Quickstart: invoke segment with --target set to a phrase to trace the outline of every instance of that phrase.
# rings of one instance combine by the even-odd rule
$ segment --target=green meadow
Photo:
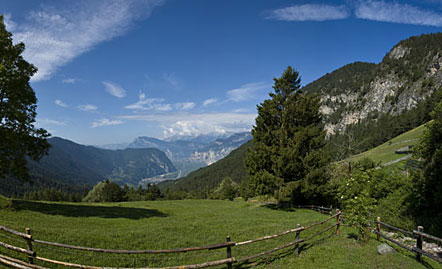
[[[165,249],[201,246],[224,242],[228,234],[235,243],[277,233],[295,228],[297,224],[305,225],[325,219],[327,216],[311,210],[277,210],[262,203],[254,203],[241,201],[197,200],[112,203],[102,204],[76,203],[55,203],[14,200],[12,208],[0,210],[0,224],[18,231],[24,231],[27,227],[31,228],[34,238],[47,241],[97,248],[138,250],[145,249]],[[373,239],[362,243],[354,239],[356,230],[343,226],[340,235],[334,235],[334,229],[302,245],[300,255],[296,256],[292,248],[285,249],[268,256],[240,264],[235,264],[236,268],[356,268],[422,268],[430,266],[441,268],[438,264],[427,260],[425,264],[417,263],[412,254],[400,251],[396,254],[382,256],[377,254],[376,247],[380,243]],[[96,253],[59,248],[34,243],[34,250],[42,257],[86,265],[130,267],[158,267],[201,263],[226,258],[226,249],[211,250],[174,254],[137,255]],[[239,247],[232,247],[232,255],[236,258],[252,255],[294,241],[294,233],[277,238]],[[0,231],[0,241],[26,248],[25,240]],[[302,232],[300,237],[304,238],[334,223],[335,219],[314,229]],[[26,256],[2,249],[0,253],[26,260]],[[55,269],[54,265],[38,262],[41,265]]]
[[[402,148],[406,147],[410,145],[416,145],[419,139],[425,131],[425,124],[422,125],[402,134],[388,141],[381,145],[369,150],[351,157],[352,161],[358,161],[364,158],[369,158],[376,162],[380,162],[383,164],[400,159],[408,154],[396,154],[395,151]],[[349,157],[348,159],[345,161],[349,161]]]

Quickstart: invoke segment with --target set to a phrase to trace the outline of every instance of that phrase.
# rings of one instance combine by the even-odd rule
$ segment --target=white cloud
[[[347,8],[343,5],[337,6],[327,5],[307,4],[302,5],[297,5],[279,9],[272,10],[270,15],[266,18],[284,21],[318,21],[335,20],[348,18],[350,14]]]
[[[106,81],[102,81],[103,85],[104,85],[107,92],[112,95],[119,98],[122,98],[126,96],[126,91],[120,86],[112,82]]]
[[[54,103],[59,106],[62,107],[67,107],[69,106],[62,101],[58,99],[54,101]]]
[[[357,4],[355,11],[356,18],[378,21],[398,23],[420,25],[442,27],[442,14],[433,11],[421,9],[411,5],[394,2],[390,3],[383,1],[362,1]]]
[[[77,106],[78,109],[82,111],[96,111],[98,108],[96,106],[89,104],[85,104],[87,105],[81,105]]]
[[[36,121],[37,125],[43,126],[50,125],[62,126],[66,125],[66,122],[55,120],[53,120],[45,118],[38,118]]]
[[[257,83],[252,83],[246,84],[240,87],[240,88],[229,90],[227,93],[229,100],[236,102],[240,102],[248,100],[256,97],[256,93],[262,90],[267,89],[271,86],[263,82],[259,82]]]
[[[172,106],[169,104],[155,104],[154,107],[155,110],[160,111],[170,111],[172,110]]]
[[[73,1],[62,9],[44,6],[38,10],[31,11],[27,16],[27,21],[19,25],[7,19],[8,29],[12,31],[15,42],[24,42],[27,46],[23,54],[24,58],[38,67],[38,72],[32,77],[33,81],[49,79],[55,71],[78,56],[92,49],[100,43],[122,35],[129,29],[135,20],[148,17],[154,8],[162,4],[165,0],[102,0],[98,1]]]
[[[126,109],[136,110],[140,111],[155,110],[164,111],[168,111],[172,109],[172,106],[169,104],[163,104],[164,100],[165,99],[159,98],[146,98],[146,96],[143,92],[139,92],[139,101],[133,104],[125,106]]]
[[[232,133],[250,131],[255,120],[257,114],[233,113],[204,113],[198,114],[183,112],[178,113],[158,114],[135,115],[121,116],[120,118],[127,120],[137,120],[158,123],[162,125],[164,137],[179,136],[195,136],[200,134],[217,133]]]
[[[207,99],[203,101],[202,106],[205,107],[209,106],[209,105],[217,102],[218,100],[215,98],[209,98],[211,99]]]
[[[194,108],[196,104],[193,102],[185,102],[183,103],[177,103],[175,104],[175,108],[178,110],[190,110]]]
[[[102,119],[96,121],[92,123],[91,128],[101,127],[103,126],[107,126],[118,125],[123,123],[123,121],[119,120],[110,120],[106,118],[102,118]]]
[[[67,78],[69,79],[64,79],[63,78],[62,83],[71,84],[75,84],[78,80],[74,78]]]

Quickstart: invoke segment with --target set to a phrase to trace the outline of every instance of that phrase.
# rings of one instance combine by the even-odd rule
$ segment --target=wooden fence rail
[[[411,232],[391,225],[380,221],[380,217],[379,216],[375,222],[376,224],[376,229],[373,233],[377,234],[378,241],[381,237],[409,251],[416,253],[416,259],[422,263],[422,255],[426,256],[442,264],[442,258],[441,258],[423,250],[423,237],[442,243],[442,239],[425,233],[423,233],[423,227],[418,225],[418,229]],[[409,235],[416,238],[416,246],[414,247],[408,246],[402,243],[387,236],[381,232],[381,226],[396,231]]]
[[[297,228],[283,232],[237,243],[231,241],[229,235],[226,239],[226,242],[206,246],[172,249],[148,250],[127,250],[105,249],[76,246],[34,239],[31,234],[31,230],[27,228],[24,234],[0,225],[0,230],[21,237],[26,240],[28,249],[24,249],[0,242],[0,247],[4,248],[28,255],[29,263],[2,255],[0,255],[0,263],[17,268],[33,268],[42,269],[44,267],[33,264],[34,260],[44,261],[43,262],[77,268],[94,269],[104,268],[102,267],[84,265],[50,259],[44,257],[38,256],[36,252],[32,250],[32,242],[57,247],[86,251],[107,253],[120,254],[157,254],[176,253],[193,251],[210,250],[226,248],[227,258],[225,259],[197,264],[166,267],[160,267],[163,269],[184,269],[203,268],[225,264],[230,269],[234,263],[242,262],[263,256],[291,246],[296,246],[296,254],[299,250],[299,244],[307,241],[336,227],[336,234],[339,234],[339,219],[341,212],[337,209],[337,213],[329,217],[325,220],[311,224],[307,227],[301,227],[298,223]],[[278,247],[250,256],[239,259],[232,257],[231,247],[238,247],[250,244],[283,236],[294,232],[296,236],[294,241]],[[300,239],[300,233],[313,227],[325,223],[336,218],[336,223],[306,238]],[[151,267],[142,267],[141,269],[156,269]],[[110,266],[105,268],[111,269]]]

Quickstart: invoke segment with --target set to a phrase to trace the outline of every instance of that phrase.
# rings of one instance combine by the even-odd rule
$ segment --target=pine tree
[[[319,202],[323,200],[324,186],[327,181],[325,170],[330,159],[325,146],[325,132],[322,127],[320,109],[320,98],[316,95],[305,95],[300,91],[301,83],[298,72],[289,66],[280,78],[274,78],[274,93],[270,93],[270,99],[265,100],[262,104],[258,105],[258,115],[255,126],[252,131],[254,147],[249,151],[246,166],[249,174],[248,187],[252,195],[274,195],[280,202],[293,203]]]

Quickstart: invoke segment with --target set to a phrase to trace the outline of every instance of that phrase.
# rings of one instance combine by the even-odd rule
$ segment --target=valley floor
[[[225,242],[227,234],[235,242],[243,241],[277,233],[295,228],[297,224],[306,225],[326,218],[326,216],[310,210],[298,210],[290,211],[276,210],[262,204],[239,201],[194,200],[112,203],[103,204],[71,203],[50,203],[14,200],[14,209],[0,210],[0,225],[20,231],[31,228],[33,237],[42,240],[96,248],[137,250],[144,249],[166,249],[208,245]],[[248,263],[237,264],[235,268],[425,268],[442,268],[442,266],[425,258],[425,264],[418,263],[412,254],[401,251],[385,256],[377,255],[376,248],[380,243],[373,239],[363,243],[354,240],[355,230],[344,225],[340,235],[334,235],[333,230],[301,246],[300,256],[296,256],[292,248],[288,248],[275,254],[254,260]],[[153,266],[168,266],[200,263],[226,258],[226,249],[177,254],[141,255],[90,253],[82,251],[50,247],[34,243],[34,248],[40,256],[87,265],[132,267]],[[239,258],[258,253],[294,241],[294,233],[278,238],[240,247],[232,247],[232,256]],[[25,241],[0,231],[0,241],[26,248]],[[25,260],[26,256],[13,253],[2,248],[0,254],[10,255]],[[309,236],[307,231],[301,234],[301,239]],[[316,232],[326,227],[322,225]],[[53,266],[46,264],[41,264],[52,268]]]

